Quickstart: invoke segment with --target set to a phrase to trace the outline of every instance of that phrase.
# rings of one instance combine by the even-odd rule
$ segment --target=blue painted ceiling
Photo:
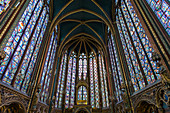
[[[105,44],[106,42],[105,32],[107,31],[106,28],[106,24],[104,20],[108,21],[112,20],[112,8],[114,3],[112,2],[115,0],[53,0],[53,7],[52,11],[53,15],[52,17],[55,24],[56,22],[60,30],[59,40],[59,44],[61,44],[61,45],[66,43],[66,45],[63,45],[68,49],[74,49],[75,51],[88,52],[92,51],[92,48],[95,52],[100,46],[100,44]]]

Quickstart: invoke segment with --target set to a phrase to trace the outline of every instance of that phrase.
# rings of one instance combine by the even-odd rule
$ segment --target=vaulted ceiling
[[[52,23],[53,27],[52,28],[57,25],[58,25],[60,30],[59,37],[59,43],[63,49],[73,50],[71,49],[73,49],[78,52],[78,51],[87,53],[93,50],[95,51],[106,44],[106,39],[105,32],[107,32],[106,27],[112,24],[112,18],[113,10],[112,12],[113,6],[113,1],[115,0],[53,0],[52,6],[52,10],[51,11],[53,15],[52,17],[53,19]]]

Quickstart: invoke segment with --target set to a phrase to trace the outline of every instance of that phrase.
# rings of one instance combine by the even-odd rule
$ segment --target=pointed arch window
[[[160,78],[159,74],[155,74],[158,70],[155,63],[152,61],[151,56],[152,52],[154,52],[153,48],[152,48],[147,36],[143,28],[130,0],[122,0],[121,3],[121,9],[118,9],[118,14],[116,18],[117,19],[117,23],[118,29],[123,47],[125,55],[129,70],[132,83],[135,91],[136,91],[143,88],[144,87],[148,84],[149,84]]]
[[[170,25],[169,27],[170,23],[170,6],[168,2],[170,1],[167,0],[146,0],[148,4],[155,14],[165,29],[170,36]]]
[[[80,86],[78,89],[78,100],[83,100],[87,101],[87,88],[84,86]]]
[[[57,89],[56,98],[55,107],[60,108],[62,107],[63,93],[64,88],[65,76],[66,69],[67,57],[67,53],[66,51],[64,55],[63,55],[61,60],[63,60],[61,62],[59,74],[58,84]]]
[[[108,92],[107,84],[106,75],[105,65],[103,64],[105,64],[104,61],[103,56],[99,51],[99,57],[98,55],[99,63],[99,68],[100,76],[101,88],[102,100],[103,106],[104,108],[109,107]]]
[[[87,72],[87,57],[83,52],[79,57],[79,80],[82,80],[80,79],[85,80],[86,80]]]
[[[40,98],[42,102],[46,102],[46,101],[48,94],[49,91],[48,90],[51,77],[53,65],[54,64],[54,60],[57,46],[57,37],[58,39],[56,32],[56,30],[54,30],[52,35],[51,38],[50,43],[49,45],[46,59],[43,71],[40,83],[42,87],[41,89]]]
[[[99,108],[100,99],[99,96],[99,84],[98,79],[99,79],[97,71],[97,65],[96,58],[93,52],[91,52],[89,60],[89,64],[90,74],[90,92],[91,96],[90,94],[91,99],[90,99],[92,107],[92,108],[97,107],[95,108]]]
[[[73,51],[68,58],[68,63],[67,60],[67,52],[62,56],[61,63],[59,73],[58,83],[56,91],[56,98],[55,107],[58,108],[62,108],[62,104],[64,97],[65,99],[65,107],[66,109],[71,108],[73,108],[75,102],[77,102],[77,104],[87,104],[91,100],[91,104],[93,108],[98,108],[102,107],[107,108],[109,107],[108,90],[107,82],[106,73],[104,62],[103,55],[99,54],[99,56],[93,54],[95,53],[91,52],[88,58],[84,53],[81,53],[79,57],[78,57],[74,51]],[[89,79],[86,78],[88,78],[87,69],[87,60],[89,63]],[[102,101],[103,105],[101,107],[100,105],[100,101]],[[76,69],[78,65],[77,73],[77,77],[76,74]],[[77,83],[83,83],[87,85],[85,85],[79,84]],[[98,64],[97,59],[99,59],[99,63]],[[99,83],[101,80],[101,87]],[[102,97],[100,97],[100,93],[101,93]],[[77,97],[75,97],[75,92],[76,94]],[[89,87],[87,86],[88,84],[89,83]],[[65,94],[65,97],[62,96]],[[66,71],[66,67],[68,67],[67,69]],[[101,92],[100,91],[100,87],[101,88]],[[90,97],[90,100],[89,99],[88,97]],[[97,66],[100,65],[99,67]]]
[[[110,36],[108,37],[110,37],[108,41],[109,55],[110,55],[111,65],[113,76],[114,83],[116,95],[116,97],[118,101],[122,100],[121,93],[121,85],[123,81],[122,80],[121,74],[120,71],[121,73],[120,69],[120,65],[118,61],[117,50],[116,52],[115,43],[112,35]]]
[[[68,64],[68,70],[67,79],[66,86],[67,84],[66,89],[65,103],[66,103],[65,107],[68,108],[72,108],[74,104],[75,96],[75,83],[76,77],[75,79],[76,71],[76,55],[74,51],[73,51],[70,57]]]
[[[16,27],[9,38],[4,49],[6,56],[4,60],[2,62],[0,66],[0,77],[2,81],[8,84],[13,86],[18,89],[24,92],[26,92],[31,76],[37,57],[38,53],[46,28],[48,20],[49,15],[48,14],[48,6],[46,5],[43,6],[44,2],[41,0],[33,0],[35,1],[30,1],[30,2],[27,7],[19,21]]]
[[[118,1],[119,0],[115,0],[115,4],[117,5]]]

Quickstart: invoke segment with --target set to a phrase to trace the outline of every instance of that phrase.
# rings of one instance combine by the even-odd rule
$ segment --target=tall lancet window
[[[161,23],[166,30],[169,35],[170,35],[170,3],[167,3],[170,1],[166,0],[146,0],[148,4],[151,8]]]
[[[75,83],[76,77],[75,79],[76,71],[76,54],[74,52],[74,50],[70,56],[68,64],[68,72],[67,76],[66,89],[65,104],[66,102],[65,107],[68,108],[72,108],[74,104],[75,96]]]
[[[153,48],[152,48],[144,29],[143,28],[137,15],[130,1],[131,0],[122,0],[121,3],[121,9],[118,9],[118,14],[117,18],[116,16],[118,29],[123,47],[125,55],[129,70],[132,83],[135,91],[136,91],[143,88],[144,87],[148,84],[152,83],[156,80],[160,78],[159,74],[155,74],[158,70],[155,63],[153,62],[151,58],[152,52],[154,52]]]
[[[51,77],[52,70],[55,57],[56,50],[57,46],[57,37],[56,30],[54,30],[52,35],[51,38],[49,45],[46,59],[42,75],[40,83],[42,87],[41,89],[40,98],[42,102],[46,102],[46,101],[48,94],[49,90],[48,90]]]
[[[57,89],[56,98],[55,107],[60,108],[62,107],[63,93],[64,93],[63,89],[64,91],[64,86],[66,70],[67,56],[67,52],[65,52],[65,53],[62,57],[61,62],[59,74],[58,84]]]
[[[99,66],[100,78],[101,86],[102,100],[103,106],[104,108],[109,107],[108,92],[107,84],[106,75],[105,65],[103,57],[103,56],[99,51],[99,57],[98,55],[99,62]]]
[[[29,82],[32,77],[32,73],[37,57],[38,53],[46,28],[48,20],[49,15],[48,14],[48,6],[41,0],[35,0],[33,1],[31,0],[19,21],[16,27],[9,38],[4,49],[6,56],[5,58],[0,65],[0,78],[3,82],[13,86],[19,90],[26,92],[28,85]]]
[[[90,96],[91,98],[90,99],[92,107],[92,108],[96,107],[94,108],[99,108],[99,102],[100,104],[99,95],[99,82],[98,81],[99,77],[97,71],[97,64],[96,57],[93,52],[91,52],[89,60],[90,75]]]
[[[107,38],[109,39],[108,41],[108,45],[110,57],[112,71],[113,75],[115,90],[117,100],[120,101],[122,99],[121,94],[121,89],[122,79],[121,75],[120,71],[121,73],[120,69],[120,65],[118,61],[117,50],[116,52],[115,43],[112,35],[111,35]]]
[[[86,80],[87,74],[87,57],[83,52],[79,57],[79,80]]]

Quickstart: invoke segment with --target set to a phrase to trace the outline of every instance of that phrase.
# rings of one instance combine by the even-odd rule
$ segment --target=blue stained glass
[[[40,82],[43,87],[42,86],[41,92],[42,96],[41,94],[41,100],[42,102],[46,102],[46,101],[48,94],[48,89],[51,77],[53,64],[54,62],[55,55],[56,51],[57,41],[57,34],[56,37],[54,31],[51,37],[50,44],[49,46],[47,55],[43,71],[41,82]]]
[[[170,7],[166,0],[146,0],[148,4],[151,8],[161,23],[166,30],[169,35],[170,35],[170,25],[169,27],[170,23],[170,12],[169,14],[170,10]]]
[[[100,76],[101,86],[102,98],[103,106],[104,108],[109,107],[108,102],[108,98],[107,100],[108,95],[108,91],[106,83],[106,72],[105,67],[103,63],[104,63],[103,57],[102,56],[100,52],[98,57],[99,59],[99,64]]]
[[[72,66],[73,59],[71,55],[68,66],[68,72],[66,86],[67,84],[66,89],[66,98],[65,96],[66,103],[65,107],[68,108],[69,106],[69,101],[70,97],[69,99],[70,95],[70,92],[71,80]]]
[[[85,58],[87,58],[85,54],[83,53],[82,53],[79,58],[79,80],[83,79],[86,80],[87,72],[87,59]]]
[[[50,0],[47,0],[47,3],[50,4]]]
[[[11,1],[12,0],[1,0],[0,3],[0,15],[7,10],[10,5]]]
[[[24,29],[26,27],[23,23],[24,20],[23,20],[25,17],[25,15],[23,15],[20,20],[17,26],[12,34],[12,35],[9,40],[9,42],[7,42],[7,45],[11,45],[10,43],[12,43],[11,40],[15,41],[14,40],[14,38],[18,43],[19,39],[19,38],[23,39],[19,42],[19,46],[17,48],[15,53],[14,54],[13,58],[10,59],[12,59],[9,65],[11,65],[14,59],[16,61],[16,65],[18,65],[18,64],[21,59],[22,54],[23,56],[24,50],[28,41],[28,37],[29,38],[28,36],[26,39],[24,34],[22,38],[21,37],[20,38],[21,34],[19,32],[20,32],[23,31],[19,29]],[[39,15],[39,12],[36,10],[40,10],[42,6],[42,2],[41,1],[37,4],[41,6],[36,6],[34,13],[29,23],[29,24],[34,25],[36,20],[37,20],[38,16],[34,21],[33,18],[33,17]],[[6,83],[9,83],[10,85],[10,81],[11,79],[12,80],[16,71],[16,69],[14,70],[9,70],[9,67],[7,67],[7,70],[12,71],[10,72],[5,73],[3,79],[7,77],[8,77],[9,74],[11,74],[10,76],[10,80]],[[11,51],[10,53],[8,52],[6,53],[9,53],[7,56],[8,56],[8,59],[10,55],[11,56],[14,51],[14,48],[16,48],[16,44],[17,43],[13,44],[10,49],[12,49],[9,51]],[[26,10],[24,11],[28,13],[30,12],[27,11],[28,7],[32,7],[31,5],[35,6],[36,5],[32,2],[30,2]],[[28,26],[25,32],[25,34],[29,34],[27,32],[28,28]],[[15,38],[15,34],[16,35],[20,36],[18,37]],[[6,52],[5,50],[8,50],[5,48],[4,51]],[[28,29],[30,30],[34,29],[32,28],[33,29]],[[19,54],[19,56],[16,55]],[[3,80],[4,82],[6,81],[4,80]],[[16,59],[14,58],[17,57]],[[35,2],[37,2],[36,0]],[[17,32],[15,31],[19,31]],[[8,60],[9,62],[9,58]],[[2,71],[1,73],[3,73]],[[33,11],[33,8],[32,9]]]
[[[84,57],[83,64],[83,79],[86,80],[87,72],[87,61],[86,57]]]
[[[19,29],[24,29],[26,27],[26,23],[29,22],[25,20],[26,17],[29,18],[31,17],[27,14],[29,14],[29,11],[33,11],[34,8],[36,3],[37,3],[38,0],[33,1],[35,2],[30,1],[30,2],[24,13],[21,18],[17,26],[14,30],[6,45],[6,48],[5,46],[4,50],[7,54],[6,57],[8,57],[8,59],[4,58],[7,59],[2,61],[2,62],[9,61],[9,57],[10,57],[14,50],[14,49],[16,46],[15,39],[17,42],[20,38],[21,34],[20,32],[22,31]],[[3,72],[0,72],[1,75]],[[25,21],[27,22],[24,22]],[[19,27],[20,26],[22,27]]]
[[[118,2],[118,0],[115,0],[115,4],[119,3]]]
[[[94,91],[96,103],[96,108],[99,108],[99,102],[100,104],[99,100],[100,102],[99,97],[99,85],[98,80],[97,67],[96,57],[93,57],[93,62],[94,76],[94,81],[95,87],[94,85],[95,93]],[[106,92],[107,94],[107,89]]]
[[[66,69],[67,55],[67,51],[63,56],[61,60],[62,60],[60,67],[59,77],[57,90],[56,97],[55,107],[61,108],[62,103],[63,91],[64,87],[65,73]]]
[[[140,84],[139,84],[141,88],[145,87],[142,85],[145,84],[143,80],[141,81],[139,80],[141,80],[138,74],[139,73],[141,74],[138,64],[136,61],[137,61],[135,55],[130,53],[132,50],[133,52],[133,50],[130,40],[129,41],[127,34],[126,36],[127,31],[126,27],[123,25],[125,25],[122,19],[123,19],[121,14],[119,14],[119,19],[118,18],[117,16],[117,20],[120,20],[121,23],[116,24],[118,25],[118,26],[120,37],[121,38],[124,51],[125,55],[128,65],[128,67],[131,73],[129,74],[131,74],[131,78],[135,91],[139,90],[138,83],[137,85],[137,80],[138,80]],[[134,65],[134,70],[132,64],[133,62],[135,66]],[[125,35],[125,40],[124,38]],[[122,27],[122,31],[121,29]],[[129,45],[131,46],[128,46]]]
[[[74,99],[75,99],[74,95],[75,91],[75,83],[76,77],[75,79],[76,71],[76,56],[74,53],[73,65],[72,76],[72,80],[71,91],[71,95],[70,100],[71,98],[70,107],[71,108],[72,108],[74,104]]]
[[[90,66],[90,90],[91,94],[90,92],[91,96],[91,104],[93,109],[95,107],[94,98],[94,81],[93,83],[94,79],[93,75],[94,77],[93,72],[94,74],[93,69],[93,62],[92,55],[90,55],[89,65],[90,63],[89,68]]]
[[[40,41],[42,37],[38,38],[40,37],[38,37],[40,32],[40,28],[42,27],[43,21],[45,17],[46,11],[44,7],[44,9],[40,19],[39,20],[37,27],[34,34],[30,45],[28,49],[24,59],[22,63],[22,66],[20,70],[21,71],[18,75],[16,79],[14,87],[16,87],[18,90],[20,88],[21,82],[18,84],[19,79],[21,81],[22,81],[24,76],[20,76],[19,76],[22,72],[22,75],[24,75],[26,73],[26,69],[28,66],[28,64],[30,61],[34,50],[32,50],[36,47],[36,43],[41,43],[38,41]]]
[[[82,62],[83,62],[81,57],[80,55],[79,64],[79,80],[81,80],[82,76],[82,69],[83,71],[82,66]]]
[[[62,60],[60,67],[59,77],[57,89],[56,98],[55,107],[59,106],[58,105],[58,100],[59,96],[58,98],[60,89],[61,79],[63,66],[64,62],[63,64],[64,60],[64,56],[63,55]]]
[[[133,35],[131,32],[133,42],[137,42],[135,43],[134,44],[136,48],[136,52],[137,50],[138,55],[141,60],[140,60],[142,64],[143,63],[147,63],[148,62],[147,58],[146,58],[142,48],[141,42],[140,42],[138,37],[137,36],[136,31],[134,31]],[[123,1],[122,4],[123,7],[122,7],[124,10],[124,16],[125,14],[128,19],[127,23],[131,23],[127,25],[133,27],[134,27],[132,22],[132,18],[131,20],[129,13],[128,15],[128,11]],[[151,73],[151,68],[150,67],[143,65],[141,66],[143,67],[145,71],[143,72],[145,72],[145,73],[147,77],[147,81],[150,83],[155,80],[151,80],[151,77],[149,76],[148,75],[146,70],[145,70],[146,68],[147,67],[148,67],[148,69]],[[127,4],[128,5],[130,5],[129,1]],[[132,8],[132,6],[130,10],[134,10]]]
[[[124,51],[126,59],[130,73],[131,78],[135,91],[136,91],[146,86],[145,85],[144,79],[141,73],[141,70],[144,72],[148,83],[151,83],[155,81],[154,73],[157,77],[158,79],[160,78],[159,74],[156,74],[157,70],[158,72],[155,62],[154,64],[151,58],[152,52],[154,52],[153,48],[152,48],[144,29],[143,28],[135,11],[130,1],[131,0],[125,0],[125,3],[123,0],[121,3],[122,8],[126,23],[127,23],[127,27],[131,33],[128,35],[128,33],[123,19],[122,14],[120,10],[118,10],[118,15],[116,18],[118,22],[117,23],[118,28]],[[136,49],[137,54],[140,60],[140,62],[137,61],[136,55],[134,51],[132,44],[133,41],[133,43]],[[151,7],[155,5],[153,1],[151,4]],[[141,64],[142,68],[142,69],[139,68],[139,63]],[[132,36],[132,40],[131,42],[130,37],[128,36],[131,35]],[[137,32],[139,34],[139,38],[137,34]],[[153,73],[152,69],[151,69],[152,67],[154,71]],[[136,28],[138,30],[135,30],[135,26]],[[150,63],[152,65],[149,65],[149,61]],[[158,6],[159,8],[159,4],[157,4]],[[147,2],[152,2],[150,1],[149,1]],[[146,57],[147,55],[148,57],[148,58]]]
[[[98,80],[97,67],[96,56],[92,53],[94,52],[91,52],[89,60],[89,64],[90,68],[89,66],[90,70],[90,85],[91,99],[90,97],[92,107],[95,108],[93,107],[98,108],[101,107],[99,105],[100,101],[99,96],[99,85]]]
[[[116,96],[117,100],[120,101],[121,100],[121,96],[120,91],[121,90],[119,84],[120,86],[120,82],[118,81],[120,81],[118,77],[119,76],[121,77],[122,76],[117,74],[117,68],[118,68],[116,64],[119,62],[116,62],[114,53],[118,54],[115,52],[117,51],[114,52],[112,48],[115,48],[114,43],[113,37],[112,39],[112,43],[110,39],[108,42],[109,46],[108,44],[110,55],[111,65],[113,72],[113,79],[115,84]]]
[[[103,74],[104,82],[105,86],[106,100],[106,107],[109,107],[108,92],[107,86],[106,73],[105,67],[104,63],[105,65],[104,60],[102,56],[102,60]],[[120,68],[118,71],[120,72]]]
[[[78,90],[78,100],[86,100],[87,102],[87,90],[85,86],[80,86]]]
[[[43,23],[42,29],[41,30],[40,35],[37,42],[35,49],[33,53],[33,55],[30,61],[30,65],[26,68],[28,69],[26,72],[25,77],[23,83],[22,89],[20,89],[24,92],[25,92],[28,86],[29,80],[30,82],[30,77],[34,67],[37,57],[40,46],[41,43],[45,32],[48,20],[48,14],[47,14],[44,22]]]

